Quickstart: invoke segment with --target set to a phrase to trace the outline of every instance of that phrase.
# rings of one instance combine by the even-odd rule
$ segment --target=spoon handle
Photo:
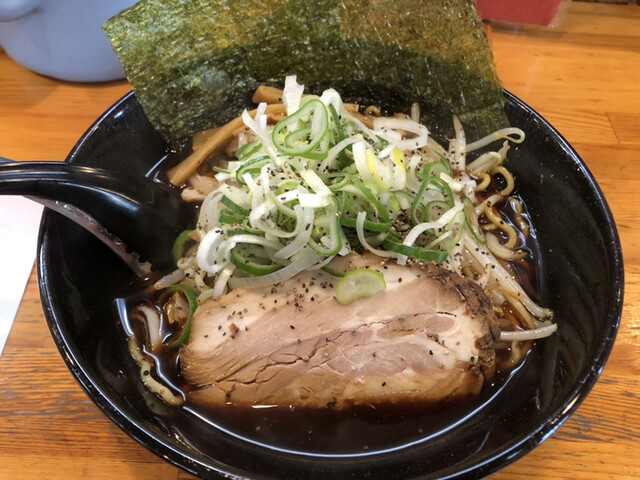
[[[152,272],[152,265],[148,262],[141,261],[139,255],[131,250],[123,241],[109,231],[87,212],[67,202],[46,197],[29,195],[24,192],[31,190],[35,193],[39,193],[43,188],[34,188],[33,179],[19,181],[14,177],[19,174],[14,170],[11,174],[7,174],[8,169],[2,173],[2,165],[14,165],[19,163],[0,157],[0,194],[15,194],[18,190],[27,198],[61,214],[87,230],[112,250],[133,272],[137,277],[143,277]],[[41,182],[46,175],[40,177],[40,170],[29,172],[33,174],[37,173]],[[29,166],[23,168],[22,173],[29,170]],[[53,178],[48,178],[43,182],[50,182]],[[38,163],[37,168],[45,164]],[[5,174],[7,178],[5,183]]]
[[[144,259],[161,268],[170,268],[174,266],[170,252],[175,238],[185,227],[182,207],[179,199],[144,177],[137,177],[119,172],[61,162],[15,162],[0,157],[0,195],[22,195],[45,204],[75,221],[95,235],[96,228],[117,238],[115,240],[100,234],[96,236],[111,247],[116,243],[120,245],[118,249],[129,247]],[[123,259],[131,267],[130,261]]]
[[[135,188],[140,182],[133,177],[117,172],[96,168],[59,162],[16,162],[0,157],[0,194],[42,196],[67,200],[71,197],[82,204],[98,193],[91,193],[92,190],[102,191],[106,195],[126,196],[131,195],[144,195],[144,190],[140,191]]]

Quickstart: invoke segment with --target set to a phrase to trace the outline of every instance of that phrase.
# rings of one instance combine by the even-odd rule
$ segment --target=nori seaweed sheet
[[[375,102],[387,110],[408,112],[411,103],[417,102],[421,105],[422,120],[436,135],[447,136],[452,132],[452,113],[459,116],[470,138],[476,138],[507,124],[502,89],[494,69],[492,55],[473,0],[184,0],[142,0],[104,23],[103,27],[149,120],[171,145],[178,146],[194,133],[229,120],[249,104],[253,90],[260,84],[282,85],[285,76],[295,74],[307,90],[319,92],[323,88],[334,87],[349,101]]]

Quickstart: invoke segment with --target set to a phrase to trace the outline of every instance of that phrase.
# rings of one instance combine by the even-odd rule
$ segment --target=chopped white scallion
[[[412,246],[421,234],[428,230],[438,230],[440,229],[452,221],[457,214],[463,210],[464,206],[460,201],[456,201],[453,207],[443,213],[437,220],[430,222],[423,222],[413,227],[405,237],[403,244],[408,246]]]
[[[222,270],[227,265],[219,263],[219,259],[217,255],[217,250],[224,238],[225,233],[222,229],[216,228],[206,233],[206,234],[200,243],[197,250],[196,259],[199,267],[211,275],[215,274]]]
[[[293,75],[285,77],[285,81],[282,100],[288,115],[291,115],[299,109],[303,93],[304,93],[304,85],[297,84],[297,77]]]
[[[311,251],[305,251],[289,264],[277,271],[266,275],[255,277],[231,277],[228,283],[233,288],[257,288],[272,285],[288,279],[305,270],[309,267],[319,262],[323,258]]]
[[[262,127],[260,123],[260,110],[263,104],[266,109],[266,103],[261,103],[258,108],[258,112],[256,112],[256,117],[258,121],[251,117],[248,111],[245,109],[242,115],[243,122],[260,140],[268,154],[276,164],[280,164],[281,162],[276,148],[270,134],[267,129]]]
[[[418,149],[427,145],[429,131],[425,126],[415,121],[410,119],[390,117],[382,117],[374,119],[373,124],[375,134],[385,139],[394,144],[402,150]],[[404,131],[412,133],[414,136],[409,138],[405,138],[397,131]]]
[[[312,230],[314,219],[314,208],[305,208],[300,204],[294,207],[297,219],[295,234],[292,241],[277,251],[274,255],[277,258],[285,259],[289,258],[302,250],[309,241],[311,237]]]
[[[363,247],[375,254],[381,257],[387,258],[391,258],[398,257],[396,253],[385,250],[378,249],[372,246],[367,239],[364,234],[364,223],[366,219],[366,212],[362,211],[358,212],[356,220],[356,232],[359,240]]]

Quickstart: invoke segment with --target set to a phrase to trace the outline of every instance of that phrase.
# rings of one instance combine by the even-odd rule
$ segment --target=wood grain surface
[[[625,304],[620,331],[610,359],[593,391],[576,412],[553,436],[533,451],[492,476],[492,480],[559,479],[640,479],[640,214],[638,208],[640,185],[640,6],[574,3],[565,21],[556,29],[499,26],[492,29],[490,38],[498,71],[505,87],[543,115],[565,136],[586,162],[605,193],[618,226],[623,246],[626,275]],[[12,331],[0,360],[0,479],[183,479],[194,478],[148,452],[108,420],[88,398],[70,375],[48,332],[40,305],[36,276],[32,272]],[[130,89],[125,81],[97,85],[65,83],[38,76],[16,64],[0,51],[0,155],[17,160],[63,160],[81,135],[98,116]]]

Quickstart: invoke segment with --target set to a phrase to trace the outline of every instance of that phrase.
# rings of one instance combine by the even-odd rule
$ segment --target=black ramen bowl
[[[510,122],[526,131],[526,141],[510,152],[508,168],[515,174],[518,194],[525,200],[537,237],[543,302],[554,310],[559,332],[536,343],[522,364],[469,403],[437,412],[395,411],[383,421],[364,418],[310,420],[312,427],[299,420],[267,419],[258,412],[239,428],[191,408],[166,406],[148,393],[142,385],[136,365],[129,354],[115,305],[115,299],[130,296],[137,287],[136,278],[107,248],[80,227],[52,211],[45,211],[40,233],[38,264],[40,291],[49,328],[71,372],[99,408],[124,431],[153,453],[202,478],[386,478],[480,478],[495,472],[530,451],[556,431],[586,397],[601,372],[614,342],[622,309],[623,271],[621,248],[612,215],[598,185],[578,155],[546,121],[510,93],[505,93]],[[171,153],[149,122],[131,93],[118,102],[93,125],[72,151],[67,161],[79,164],[146,173]],[[312,429],[317,443],[309,444],[306,435]],[[331,450],[331,444],[342,444],[342,450]]]

